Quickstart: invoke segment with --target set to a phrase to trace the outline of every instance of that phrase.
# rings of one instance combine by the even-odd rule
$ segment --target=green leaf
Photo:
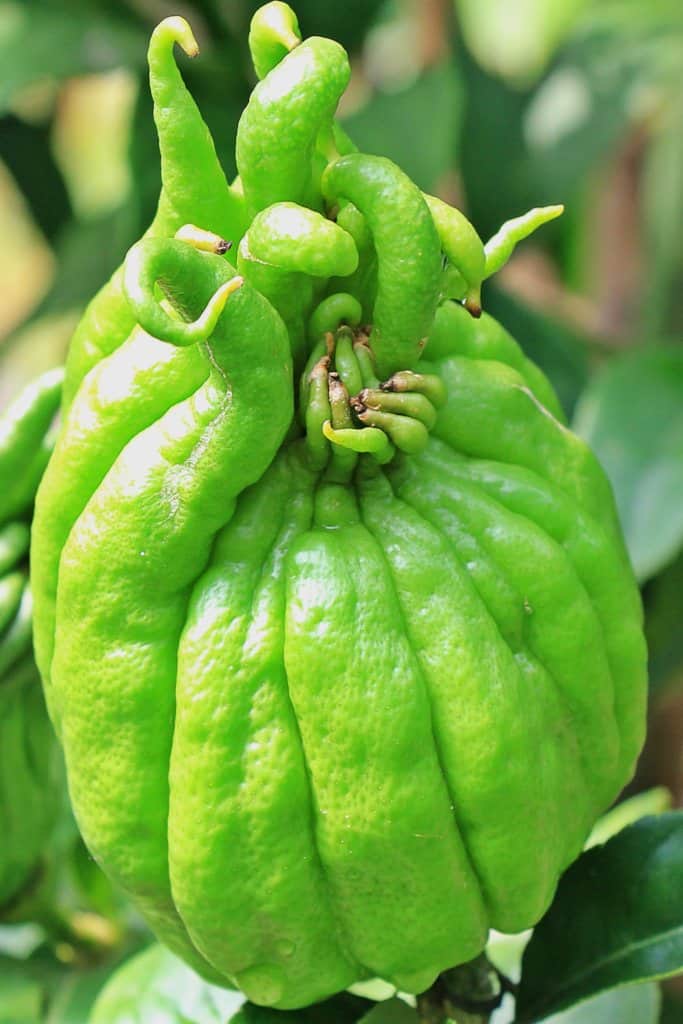
[[[41,987],[23,963],[6,957],[0,957],[0,1024],[40,1024],[43,996]]]
[[[683,1024],[683,997],[680,992],[676,993],[665,990],[662,994],[662,1006],[659,1024]]]
[[[640,582],[648,579],[674,558],[683,543],[683,348],[653,348],[636,351],[614,359],[596,376],[582,396],[576,412],[574,427],[594,448],[612,483],[632,562]]]
[[[584,12],[570,38],[557,52],[548,73],[535,91],[525,112],[523,130],[528,151],[530,175],[535,186],[550,185],[559,197],[553,201],[567,201],[584,182],[593,169],[600,171],[604,158],[608,159],[631,125],[640,123],[644,93],[648,90],[650,103],[659,105],[670,90],[669,78],[675,89],[679,88],[680,70],[673,75],[668,68],[680,67],[680,45],[683,20],[670,3],[642,5],[630,0],[613,3],[604,0],[599,4],[582,3]],[[673,197],[678,195],[675,181],[676,167],[669,164],[670,175],[663,190]]]
[[[452,165],[453,154],[456,149],[463,102],[461,84],[453,63],[445,61],[428,70],[409,86],[399,91],[388,93],[377,92],[363,108],[344,120],[344,127],[361,151],[388,157],[396,163],[425,191],[433,191],[439,179]]]
[[[246,1003],[242,1006],[234,1017],[230,1018],[230,1024],[358,1024],[372,1004],[366,1000],[347,992],[343,992],[329,999],[300,1010],[279,1011]]]
[[[2,71],[0,82],[0,111],[4,112],[20,90],[36,81],[55,79],[60,80],[68,76],[101,71],[128,65],[144,64],[148,31],[110,13],[78,10],[68,5],[30,2],[20,3],[5,3],[0,14],[0,64]]]
[[[659,986],[655,983],[645,983],[622,988],[611,990],[568,1010],[544,1019],[544,1024],[658,1024],[661,1001]]]
[[[176,957],[160,945],[154,945],[131,959],[111,977],[97,999],[88,1024],[163,1024],[224,1024],[244,1000],[241,994],[215,987],[202,979]]]
[[[671,809],[672,795],[666,787],[658,786],[636,795],[619,803],[600,818],[594,827],[585,845],[584,850],[603,844],[623,829],[645,816],[659,814]]]
[[[97,996],[111,972],[111,966],[85,972],[69,972],[55,994],[50,1003],[50,1008],[44,1024],[88,1024],[90,1012]]]
[[[648,583],[644,593],[645,621],[645,633],[648,646],[650,690],[652,695],[678,684],[683,680],[683,632],[680,625],[683,620],[683,554],[679,554],[675,561]]]
[[[0,965],[7,960],[8,963],[26,959],[40,946],[44,939],[44,931],[39,925],[31,923],[11,924],[0,924]]]
[[[294,1012],[287,1012],[281,1013],[275,1010],[250,1004],[244,1004],[235,1015],[229,1018],[229,1024],[303,1024],[303,1018]]]
[[[543,1020],[543,1024],[658,1024],[661,999],[660,986],[656,983],[643,983],[610,990],[577,1005]],[[514,1012],[512,996],[507,996],[502,1005],[491,1018],[491,1024],[514,1024]],[[675,1024],[682,1024],[679,1018]]]
[[[504,221],[537,204],[562,201],[564,197],[558,195],[550,196],[548,191],[539,192],[529,180],[529,170],[523,131],[523,115],[529,100],[529,92],[511,88],[502,79],[486,73],[472,58],[467,51],[460,47],[458,65],[463,78],[466,98],[458,157],[461,172],[463,176],[467,203],[466,213],[483,239],[492,236]]]
[[[461,46],[461,64],[465,80],[467,100],[462,136],[461,161],[470,218],[484,237],[493,233],[500,222],[531,206],[565,203],[571,216],[592,178],[603,175],[606,161],[611,164],[613,152],[632,126],[642,123],[644,102],[667,106],[667,65],[676,68],[674,82],[680,84],[680,3],[668,4],[668,11],[658,4],[559,2],[523,0],[523,15],[517,5],[502,4],[503,14],[496,20],[499,1],[456,0],[467,13],[463,31],[471,46],[470,53]],[[676,188],[680,170],[680,133],[667,129],[654,162],[652,188],[646,180],[646,202],[663,216],[657,241],[653,237],[651,251],[661,242],[663,258],[676,247],[680,190]],[[499,52],[518,42],[522,52],[539,28],[544,60],[549,53],[547,44],[563,35],[572,5],[585,8],[571,35],[551,57],[546,73],[533,87],[515,88],[490,70],[494,65],[506,70],[516,70]],[[637,25],[619,14],[629,8],[640,15]],[[567,232],[566,220],[549,236],[555,241]],[[587,269],[594,254],[591,248],[582,262]],[[672,9],[678,10],[678,38]],[[471,19],[478,21],[475,41]],[[512,28],[501,31],[509,18]]]
[[[111,920],[122,914],[128,906],[120,889],[115,887],[89,853],[80,835],[75,835],[68,848],[61,851],[61,864],[68,872],[69,881],[75,885],[79,898],[93,911]]]
[[[625,58],[613,38],[597,32],[592,36],[581,37],[559,53],[548,73],[535,91],[524,113],[523,129],[527,152],[528,168],[534,188],[542,189],[539,201],[548,202],[544,190],[551,189],[554,202],[570,203],[592,170],[599,167],[606,155],[613,151],[629,122],[632,105],[632,93],[640,79],[641,69],[638,63]]]
[[[683,320],[683,305],[680,300],[683,289],[683,249],[680,238],[680,226],[683,221],[683,87],[660,119],[659,130],[646,150],[642,187],[643,192],[645,247],[644,263],[647,268],[644,319],[646,329],[658,336],[680,331]]]
[[[415,1010],[410,1007],[403,1001],[397,998],[393,998],[377,1005],[371,1011],[361,1018],[359,1024],[417,1024],[417,1015]]]
[[[53,157],[51,139],[51,123],[30,124],[12,115],[8,115],[0,120],[0,158],[12,174],[28,205],[37,225],[48,240],[52,240],[71,215],[71,206],[65,183]]]
[[[81,222],[72,220],[60,234],[55,247],[57,270],[49,292],[33,313],[33,318],[84,306],[121,262],[127,250],[140,232],[133,207],[127,204],[92,220]]]
[[[665,977],[683,970],[683,812],[674,812],[641,819],[601,846],[584,853],[562,878],[552,905],[535,930],[523,956],[521,981],[517,1001],[517,1024],[531,1024],[616,986]]]
[[[552,4],[544,0],[517,0],[517,4],[511,4],[506,0],[490,0],[486,3],[476,0],[455,0],[459,21],[469,47],[483,66],[497,74],[525,77],[538,72],[574,21],[578,12],[585,6],[585,0],[553,0]]]

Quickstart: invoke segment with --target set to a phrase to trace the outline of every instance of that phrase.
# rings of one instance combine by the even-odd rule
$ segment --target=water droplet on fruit
[[[285,939],[277,941],[275,949],[278,955],[284,958],[289,958],[294,954],[296,947],[292,941]]]
[[[285,986],[284,979],[284,972],[276,965],[263,964],[251,967],[236,975],[237,984],[250,1001],[266,1006],[272,1006],[279,1002],[283,995]]]

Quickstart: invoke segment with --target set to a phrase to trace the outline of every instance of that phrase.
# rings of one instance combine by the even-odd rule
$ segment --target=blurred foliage
[[[516,1024],[533,1024],[596,995],[645,978],[663,978],[680,971],[683,958],[683,930],[680,923],[683,892],[683,844],[680,840],[683,812],[677,811],[639,819],[601,845],[593,847],[572,864],[561,879],[552,906],[537,925],[523,954],[521,979],[516,1002]]]
[[[647,580],[671,562],[683,544],[683,358],[683,347],[649,347],[612,359],[583,391],[575,420],[575,430],[587,439],[610,476],[627,542],[636,574],[641,581]]]
[[[612,480],[632,559],[642,583],[652,682],[652,719],[660,723],[631,790],[680,777],[651,766],[683,762],[683,246],[683,7],[678,0],[371,0],[299,0],[295,4],[303,33],[334,36],[352,52],[353,78],[339,116],[363,150],[391,156],[423,187],[463,207],[485,239],[505,220],[534,205],[563,202],[568,213],[523,246],[484,296],[485,307],[502,321],[550,377],[570,418],[595,448]],[[227,174],[233,175],[235,127],[254,81],[245,42],[253,0],[5,0],[0,6],[0,270],[4,300],[0,308],[0,405],[34,374],[60,362],[79,313],[153,216],[159,188],[158,154],[146,81],[145,50],[151,29],[164,15],[181,12],[192,22],[202,50],[197,61],[178,60],[212,132]],[[45,858],[51,885],[29,925],[0,926],[0,1024],[85,1024],[102,985],[116,965],[149,941],[148,934],[89,857],[67,812]],[[674,987],[665,991],[661,1012],[659,988],[650,984],[603,994],[556,1018],[583,1024],[683,1020],[683,1005]],[[219,1019],[199,1013],[206,987],[188,979],[172,957],[154,948],[127,974],[188,998],[186,1021]],[[328,1012],[329,1021],[359,1019],[365,1004],[347,1002]],[[238,1012],[239,1021],[273,1018],[246,1007]],[[386,1003],[385,1019],[405,1009]],[[657,789],[660,810],[668,802]]]

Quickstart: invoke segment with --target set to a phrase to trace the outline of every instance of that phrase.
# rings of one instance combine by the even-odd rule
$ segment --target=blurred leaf
[[[0,65],[2,69],[0,80],[0,111],[4,111],[22,88],[37,81],[106,70],[122,66],[138,66],[144,63],[147,44],[147,30],[109,12],[103,12],[72,5],[41,3],[36,0],[26,0],[22,3],[6,2],[0,14]]]
[[[80,836],[76,836],[72,844],[68,864],[70,876],[75,883],[79,896],[83,899],[90,910],[109,918],[117,916],[123,905],[121,891],[112,884],[90,854]]]
[[[146,74],[141,74],[132,118],[128,150],[128,157],[131,178],[134,188],[132,199],[136,206],[136,217],[142,233],[151,221],[156,210],[161,187],[161,178],[158,142],[153,120],[153,106]]]
[[[6,338],[26,317],[45,293],[51,282],[54,272],[54,259],[52,251],[36,226],[23,194],[2,162],[0,162],[0,279],[2,283],[2,303],[0,307],[0,345],[4,345]]]
[[[432,67],[405,89],[390,93],[376,92],[365,106],[344,120],[344,126],[353,140],[363,152],[385,156],[394,161],[425,191],[433,191],[440,177],[452,166],[453,154],[457,150],[462,108],[462,86],[454,65],[448,60]]]
[[[32,378],[42,372],[63,364],[68,342],[79,318],[75,310],[38,318],[16,332],[0,350],[0,408]]]
[[[527,78],[537,74],[575,20],[579,12],[586,6],[587,0],[553,0],[552,4],[544,0],[518,0],[514,5],[505,0],[454,0],[460,24],[469,47],[481,65],[491,72],[507,76]]]
[[[643,214],[645,241],[644,259],[647,267],[646,292],[644,307],[644,328],[656,336],[683,331],[683,248],[681,244],[680,229],[683,222],[683,86],[661,119],[656,136],[652,140],[646,153],[643,180]]]
[[[56,242],[57,271],[49,293],[34,312],[34,317],[84,306],[121,262],[127,250],[140,233],[134,209],[130,204],[126,205],[89,221],[69,223]]]
[[[553,904],[534,931],[523,957],[522,975],[517,1002],[517,1023],[524,1024],[539,1020],[608,989],[633,982],[664,977],[683,970],[683,812],[672,812],[639,820],[602,845],[583,854],[562,877]]]
[[[590,170],[610,157],[617,141],[624,135],[629,125],[641,125],[664,103],[672,88],[677,98],[680,93],[680,69],[683,58],[683,9],[679,3],[663,0],[644,6],[636,0],[604,0],[599,4],[586,4],[584,14],[571,38],[560,49],[547,76],[537,89],[525,114],[524,130],[535,187],[550,184],[565,201],[581,186]],[[667,182],[668,190],[676,191],[676,180]],[[680,126],[680,115],[673,112],[674,119]]]
[[[300,1010],[280,1011],[258,1006],[247,1002],[239,1010],[234,1017],[230,1018],[230,1024],[353,1024],[366,1019],[364,1015],[371,1004],[366,1000],[347,992],[343,992],[329,999]]]
[[[631,117],[632,92],[640,78],[641,66],[636,62],[628,62],[612,44],[601,37],[583,37],[560,53],[546,76],[535,92],[524,114],[523,129],[528,155],[528,169],[539,204],[549,202],[570,202],[593,168],[598,166],[622,136]]]
[[[57,962],[46,946],[40,945],[29,957],[20,959],[0,955],[0,1024],[44,1024],[44,1011],[51,994],[63,981],[65,974],[64,966]]]
[[[0,120],[0,157],[11,173],[21,191],[38,226],[48,240],[53,238],[71,215],[71,206],[66,186],[52,155],[49,123],[29,124],[12,115],[7,115]]]
[[[296,1011],[288,1012],[281,1012],[249,1003],[242,1006],[234,1015],[229,1018],[229,1024],[302,1024],[303,1018]],[[330,1024],[335,1024],[331,1020]]]
[[[220,48],[201,53],[197,59],[183,69],[187,85],[209,128],[222,166],[227,178],[231,180],[236,173],[235,142],[238,121],[249,99],[250,88],[239,61],[237,48],[229,39],[222,43]]]
[[[358,982],[351,986],[349,991],[373,1002],[382,1002],[392,997],[395,992],[395,987],[383,980],[378,978],[372,978],[367,980]]]
[[[634,823],[644,816],[659,814],[671,809],[672,796],[668,789],[662,786],[658,786],[622,801],[601,817],[593,828],[583,849],[589,849],[594,846],[603,844],[627,826]]]
[[[478,65],[466,50],[460,49],[460,61],[466,84],[467,103],[462,139],[462,169],[471,218],[484,236],[491,235],[502,221],[532,206],[563,202],[570,208],[577,202],[591,174],[600,170],[630,126],[644,123],[674,81],[680,90],[681,32],[672,38],[672,4],[648,5],[646,15],[633,20],[619,15],[622,8],[642,8],[642,4],[587,4],[581,0],[561,0],[556,4],[542,4],[544,17],[562,19],[571,6],[586,8],[573,34],[554,55],[544,77],[533,86],[515,88]],[[471,0],[458,1],[477,8],[476,18],[482,18],[482,44],[476,50],[496,53],[496,46],[510,45],[495,19],[496,0],[484,4]],[[519,31],[525,33],[528,26],[516,7],[510,7],[509,18],[518,20]],[[567,228],[558,225],[549,237],[557,240]],[[660,159],[674,173],[670,151]],[[526,7],[537,8],[536,0],[523,0]],[[674,180],[665,187],[668,193],[676,188]],[[667,72],[668,66],[678,67],[678,73]],[[678,26],[683,26],[678,3]]]
[[[245,1003],[241,993],[216,987],[205,981],[161,945],[155,944],[129,960],[111,976],[97,999],[88,1024],[174,1024],[225,1024],[228,1020],[236,1024],[355,1024],[371,1004],[366,1000],[348,993],[342,993],[322,1003],[298,1011],[278,1011]]]
[[[0,956],[0,1024],[39,1024],[43,1001],[43,994],[40,986],[21,962]]]
[[[522,303],[511,293],[490,285],[484,295],[484,308],[499,320],[523,348],[526,355],[544,371],[555,389],[565,412],[571,416],[578,398],[585,387],[588,377],[587,344],[565,326]]]
[[[100,215],[115,208],[124,202],[132,186],[127,152],[138,81],[136,76],[127,69],[119,69],[114,71],[70,79],[61,89],[52,134],[52,142],[56,160],[63,175],[77,216],[86,218]]]
[[[43,1024],[88,1024],[91,1009],[99,992],[112,970],[111,965],[88,971],[69,972],[50,1003],[50,1008]]]
[[[525,144],[522,132],[522,120],[530,92],[511,88],[503,80],[487,73],[477,65],[468,52],[461,47],[458,51],[458,65],[464,81],[465,104],[458,156],[467,200],[467,214],[483,239],[492,236],[504,221],[543,201],[538,195],[528,202],[533,190],[528,179],[529,173]],[[553,202],[562,200],[559,196]]]
[[[645,629],[649,659],[649,675],[651,692],[656,692],[668,685],[683,672],[683,631],[680,626],[683,619],[683,554],[679,556],[673,563],[648,583],[644,593],[645,617]]]
[[[631,558],[638,578],[645,581],[674,558],[683,543],[683,349],[661,348],[640,350],[613,359],[592,381],[582,396],[576,411],[574,428],[593,446],[612,483]]]
[[[163,1024],[224,1024],[244,1000],[241,994],[215,987],[202,979],[164,947],[156,944],[132,958],[112,975],[97,999],[88,1024]]]
[[[393,998],[376,1006],[360,1020],[359,1024],[417,1024],[417,1015],[415,1010],[410,1007],[403,1001],[397,998]]]
[[[24,923],[16,925],[0,924],[0,964],[3,959],[3,954],[7,954],[10,959],[25,959],[36,949],[40,946],[44,939],[44,931],[40,926],[32,923]]]
[[[683,1024],[683,997],[679,992],[678,996],[665,990],[663,993],[661,1014],[659,1024]]]
[[[521,968],[521,960],[524,949],[531,936],[531,930],[513,934],[501,933],[491,929],[486,948],[486,954],[495,967],[513,981],[518,982]]]
[[[343,992],[331,998],[307,1008],[303,1013],[304,1017],[302,1024],[355,1024],[362,1019],[372,1004],[366,999],[348,992]]]
[[[658,1024],[661,999],[660,989],[658,983],[642,983],[610,990],[559,1013],[543,1019],[543,1024]],[[493,1014],[490,1024],[514,1024],[514,1004],[511,996],[506,996],[502,1007]],[[683,1024],[679,1021],[675,1024]]]
[[[560,1013],[544,1018],[544,1024],[618,1024],[658,1024],[661,999],[659,988],[656,983],[644,983],[609,991]]]

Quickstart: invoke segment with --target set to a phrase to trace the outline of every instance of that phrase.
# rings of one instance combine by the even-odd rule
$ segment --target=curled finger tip
[[[199,53],[199,47],[193,32],[187,20],[179,15],[166,17],[157,25],[152,34],[152,41],[164,37],[169,38],[171,42],[176,43],[181,47],[187,56],[194,57]]]

